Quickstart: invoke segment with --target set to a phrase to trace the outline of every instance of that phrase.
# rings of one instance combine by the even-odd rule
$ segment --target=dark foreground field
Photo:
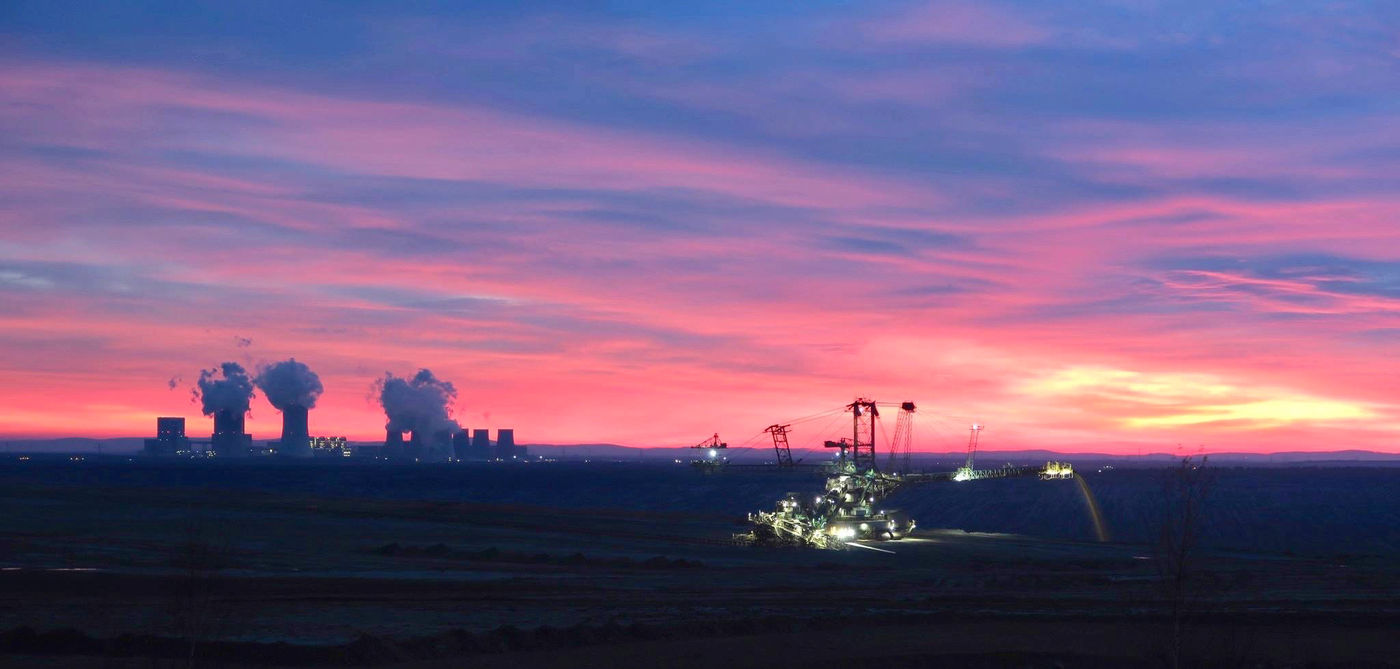
[[[0,464],[0,664],[104,667],[382,664],[419,667],[867,667],[1164,667],[1175,635],[1171,609],[1178,606],[1184,666],[1400,666],[1400,568],[1396,567],[1395,471],[1312,474],[1337,495],[1311,497],[1305,478],[1294,473],[1220,476],[1213,496],[1215,520],[1190,564],[1188,589],[1179,597],[1162,588],[1150,502],[1161,493],[1159,473],[1141,472],[1099,482],[1106,513],[1130,543],[1089,543],[1075,492],[1054,482],[997,482],[958,498],[946,488],[902,493],[924,523],[915,539],[865,550],[817,552],[729,545],[741,509],[764,507],[786,490],[809,490],[820,481],[799,475],[735,474],[707,477],[674,468],[558,465],[556,469],[180,466],[117,462]],[[1296,528],[1321,528],[1340,516],[1355,515],[1365,537],[1332,527],[1324,542],[1262,531],[1264,551],[1245,552],[1230,537],[1253,531],[1239,500],[1262,494],[1276,499],[1260,528],[1294,515]],[[986,528],[996,520],[977,513],[1019,501],[1033,507],[1005,520],[1005,528],[1029,534],[967,533],[956,527]],[[983,504],[966,504],[989,490],[999,494]]]

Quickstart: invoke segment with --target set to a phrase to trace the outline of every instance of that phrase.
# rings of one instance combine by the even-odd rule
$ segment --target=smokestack
[[[309,435],[308,412],[313,407],[323,390],[323,386],[318,376],[305,365],[292,358],[285,361],[262,365],[254,382],[273,406],[283,413],[283,427],[282,436],[276,450],[277,454],[297,457],[312,457]]]

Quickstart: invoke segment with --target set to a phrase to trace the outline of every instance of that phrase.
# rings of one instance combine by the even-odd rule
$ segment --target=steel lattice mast
[[[793,463],[788,440],[787,431],[792,426],[788,425],[774,424],[764,430],[772,435],[777,461],[778,467],[792,467]]]
[[[875,453],[875,438],[876,420],[880,416],[875,401],[864,398],[859,398],[845,408],[853,413],[853,432],[851,447],[853,463],[858,471],[878,470]]]
[[[894,436],[891,445],[886,468],[888,472],[910,473],[911,468],[912,417],[916,408],[914,402],[905,402],[900,405],[900,412],[897,418]]]
[[[974,467],[974,459],[979,439],[980,432],[984,426],[975,422],[971,427],[971,431],[967,449],[967,460],[965,466],[967,470],[972,471]]]

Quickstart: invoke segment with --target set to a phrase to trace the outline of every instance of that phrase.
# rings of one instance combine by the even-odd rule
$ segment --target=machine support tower
[[[878,470],[875,453],[875,438],[876,420],[879,416],[875,401],[864,398],[859,398],[845,408],[853,412],[852,460],[858,471]]]
[[[907,474],[912,471],[911,452],[912,430],[912,418],[917,406],[912,402],[905,402],[900,405],[900,412],[897,418],[895,431],[887,461],[887,473],[898,473]]]
[[[773,424],[764,430],[772,435],[777,461],[777,465],[782,468],[794,467],[788,440],[787,431],[792,426],[788,425]]]
[[[972,471],[974,467],[974,459],[978,444],[980,432],[984,426],[978,423],[974,423],[971,427],[971,431],[967,449],[967,459],[965,467],[968,471]]]

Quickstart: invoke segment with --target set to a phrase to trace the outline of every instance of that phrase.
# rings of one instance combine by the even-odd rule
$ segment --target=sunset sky
[[[1400,2],[1325,2],[537,3],[69,2],[5,1],[0,18],[0,437],[151,436],[157,415],[187,415],[192,436],[211,431],[189,391],[200,370],[229,359],[248,365],[294,357],[318,372],[327,390],[311,415],[311,433],[382,439],[385,415],[368,397],[374,378],[427,368],[459,388],[455,417],[467,427],[514,427],[521,443],[609,442],[645,446],[688,446],[716,432],[737,446],[769,424],[838,407],[858,395],[920,404],[915,449],[959,449],[971,420],[985,421],[984,448],[1114,452],[1400,449]],[[259,396],[248,423],[256,439],[275,437],[281,417]],[[820,439],[819,427],[794,433],[794,447]]]

